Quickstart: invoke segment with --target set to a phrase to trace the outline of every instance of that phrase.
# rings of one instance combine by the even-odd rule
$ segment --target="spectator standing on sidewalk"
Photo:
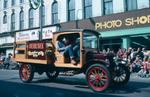
[[[150,56],[150,51],[149,53],[146,49],[145,51],[145,48],[142,48],[142,51],[144,55],[144,59],[145,58]]]
[[[5,59],[5,54],[2,52],[0,55],[0,59],[3,63]]]
[[[140,48],[138,48],[135,54],[136,58],[138,55],[139,59],[140,57],[143,62],[144,57],[144,53],[142,52]]]
[[[4,65],[3,64],[6,57],[4,53],[2,52],[0,55],[0,68],[3,69],[4,69]]]
[[[105,56],[107,53],[105,49],[104,48],[102,52]]]
[[[117,53],[117,57],[120,59],[123,59],[125,53],[124,49],[122,49],[120,48]]]
[[[136,54],[135,48],[132,48],[130,56],[131,60],[130,63],[132,64],[135,60],[136,59],[135,52]]]
[[[4,69],[9,69],[10,64],[12,60],[12,55],[13,54],[9,53],[7,58],[5,58],[4,63]]]
[[[126,53],[127,59],[130,64],[131,59],[131,55],[132,49],[133,48],[129,47],[127,52]]]

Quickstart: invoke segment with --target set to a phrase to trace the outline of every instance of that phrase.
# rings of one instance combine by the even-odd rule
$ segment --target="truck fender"
[[[98,63],[107,67],[108,69],[110,66],[111,65],[103,60],[97,59],[93,59],[88,61],[84,64],[83,68],[84,74],[86,72],[87,68],[96,63]]]

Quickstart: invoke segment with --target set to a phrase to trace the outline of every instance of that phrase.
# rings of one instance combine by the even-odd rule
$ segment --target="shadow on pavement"
[[[83,79],[75,78],[63,78],[59,77],[54,80],[53,81],[48,79],[39,79],[35,81],[32,81],[32,83],[51,83],[51,82],[64,84],[73,85],[87,85],[85,81],[85,79],[81,78]]]
[[[81,97],[126,97],[124,96],[119,96],[121,95],[134,93],[138,93],[142,92],[146,90],[147,93],[150,93],[150,90],[149,90],[145,88],[150,88],[150,83],[146,82],[148,83],[141,82],[137,80],[138,81],[129,81],[128,85],[127,85],[123,87],[118,87],[112,86],[104,93],[97,93],[91,92],[89,88],[86,83],[85,79],[81,78],[63,77],[58,77],[56,80],[52,81],[51,81],[47,79],[43,79],[39,80],[39,78],[35,78],[32,83],[26,84],[25,84],[18,82],[9,82],[12,80],[19,80],[17,76],[9,78],[7,81],[0,80],[0,97],[78,97],[76,96]],[[46,85],[44,86],[40,85],[42,84]],[[76,89],[71,89],[73,88],[78,88]],[[54,86],[57,85],[57,87]],[[53,86],[50,86],[51,85]],[[67,86],[69,87],[66,87]],[[86,91],[83,91],[84,90]]]
[[[106,93],[119,94],[123,94],[136,93],[134,92],[138,93],[142,91],[141,90],[144,88],[150,88],[150,83],[138,82],[132,81],[128,81],[130,82],[126,85],[121,87],[119,86],[111,86],[106,92]],[[45,79],[34,81],[32,82],[35,83],[50,83],[63,84],[70,85],[74,85],[74,87],[84,89],[89,89],[89,87],[87,85],[86,81],[83,79],[78,79],[72,80],[72,77],[71,79],[65,78],[57,78],[56,80],[52,81],[48,80],[50,79]],[[150,90],[149,91],[150,93]]]
[[[139,93],[145,90],[142,89],[149,88],[150,88],[150,83],[138,82],[136,82],[130,81],[128,84],[122,87],[117,86],[117,87],[113,86],[108,90],[110,94],[111,93],[117,94],[115,93],[120,94],[124,94],[135,93]],[[150,93],[150,90],[149,91]]]
[[[25,84],[13,82],[1,81],[0,82],[0,97],[99,97],[97,96],[102,97],[122,97],[120,96],[116,96],[104,93],[98,93],[86,92],[73,90],[69,89],[65,89],[65,86],[64,89],[57,88],[53,87],[41,86],[30,84]]]

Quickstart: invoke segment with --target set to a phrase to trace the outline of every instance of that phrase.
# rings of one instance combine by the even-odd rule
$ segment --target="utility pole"
[[[42,14],[43,16],[43,0],[41,0],[41,3],[39,9],[40,9],[39,14],[40,19],[39,17],[40,20],[39,23],[40,21],[40,29],[39,36],[39,40],[42,41],[42,37],[43,27]]]
[[[43,0],[29,0],[30,6],[32,8],[35,10],[39,8],[39,17],[40,27],[39,36],[39,40],[42,41],[42,33],[43,29],[42,31],[43,27],[43,24],[42,26],[43,22],[42,19],[43,11],[42,13],[43,9]]]

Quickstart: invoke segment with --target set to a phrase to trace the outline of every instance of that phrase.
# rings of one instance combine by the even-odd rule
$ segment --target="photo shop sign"
[[[61,30],[72,29],[90,29],[95,30],[99,32],[106,31],[118,30],[125,29],[129,29],[145,27],[149,27],[150,25],[150,8],[144,8],[146,9],[142,9],[131,11],[123,12],[121,13],[117,13],[109,15],[99,16],[86,19],[85,19],[74,21],[62,23],[60,23],[61,29]]]
[[[19,32],[16,32],[16,42],[21,41],[30,41],[39,40],[39,31],[41,30],[37,29],[34,29],[36,30],[31,30]],[[53,32],[59,31],[58,30],[56,26],[52,27],[43,28],[42,37],[42,39],[51,39],[53,36]]]

